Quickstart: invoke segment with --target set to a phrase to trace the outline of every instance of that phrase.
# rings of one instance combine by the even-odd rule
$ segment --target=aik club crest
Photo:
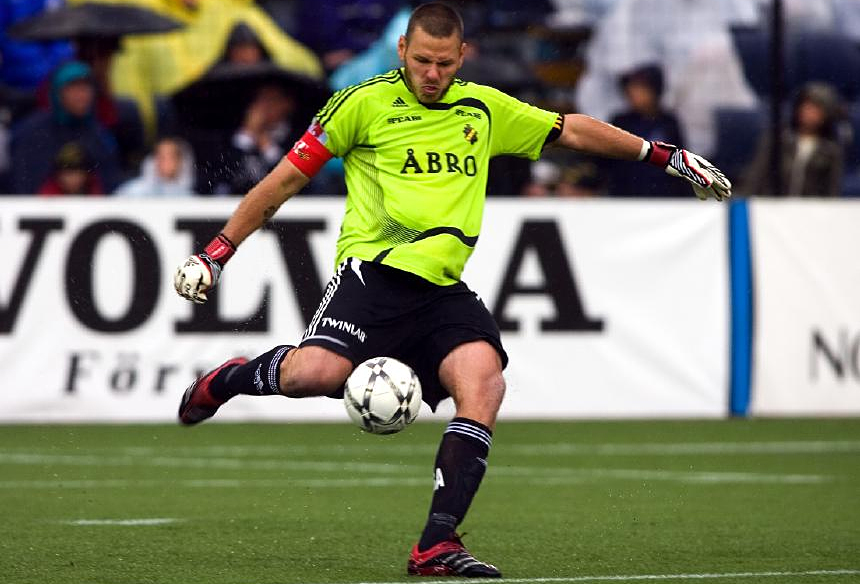
[[[465,140],[471,144],[473,144],[477,141],[478,137],[478,132],[470,124],[466,124],[463,129]]]

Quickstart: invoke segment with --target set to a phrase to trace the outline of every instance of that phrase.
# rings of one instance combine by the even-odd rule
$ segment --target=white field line
[[[759,442],[713,442],[691,443],[646,443],[602,444],[552,443],[540,445],[514,445],[505,448],[512,453],[528,455],[603,455],[610,456],[655,455],[732,455],[743,454],[766,455],[831,453],[853,453],[860,452],[860,441],[761,441]]]
[[[712,573],[664,574],[613,575],[530,578],[503,578],[501,582],[507,583],[530,584],[543,584],[589,582],[604,582],[608,581],[621,582],[675,580],[710,580],[764,578],[798,578],[814,576],[847,576],[860,575],[860,570],[850,569],[841,569],[837,570],[781,571]],[[346,584],[414,584],[414,580],[384,582],[359,582]],[[499,579],[487,579],[478,578],[467,580],[471,584],[491,584],[500,582]],[[445,579],[421,580],[421,584],[451,584],[451,579]]]
[[[277,459],[263,459],[198,457],[132,456],[76,455],[30,453],[24,452],[6,453],[0,452],[0,463],[15,464],[93,466],[152,466],[195,469],[308,470],[326,472],[361,472],[375,474],[401,474],[408,471],[417,472],[427,472],[427,465],[406,465],[390,463],[375,463],[308,461]]]
[[[524,456],[654,456],[677,455],[794,455],[860,453],[860,441],[760,441],[754,442],[617,443],[587,444],[568,442],[529,445],[523,444],[499,445],[504,452]],[[361,454],[415,456],[435,453],[438,446],[434,444],[418,445],[376,442],[359,445],[328,444],[316,446],[294,445],[260,445],[248,446],[216,445],[197,447],[181,447],[170,449],[171,453],[181,456],[193,457],[222,458],[257,456],[297,457],[304,456],[352,456]],[[107,447],[90,450],[129,456],[162,457],[168,449],[152,447]],[[0,447],[0,453],[14,454],[23,452],[19,449]],[[313,461],[293,461],[289,464],[314,464]],[[391,465],[401,469],[403,465]]]
[[[183,520],[172,518],[142,518],[140,519],[85,519],[66,521],[62,521],[61,523],[77,526],[151,526],[168,524],[178,522]]]
[[[10,480],[0,481],[0,489],[106,489],[155,488],[170,486],[185,488],[315,488],[380,487],[400,486],[427,488],[432,482],[431,478],[408,476],[394,477],[384,476],[367,478],[253,479],[215,478],[199,479],[148,479],[136,480],[114,479],[88,479]],[[507,467],[491,477],[491,481],[546,487],[582,484],[602,479],[610,479],[640,481],[662,481],[698,484],[716,483],[753,484],[817,484],[831,481],[831,477],[820,475],[785,475],[760,473],[651,471],[634,469],[586,469],[563,472],[559,469],[523,468]]]
[[[83,466],[150,466],[191,469],[268,470],[308,470],[328,472],[362,472],[368,474],[399,475],[410,474],[414,477],[428,472],[426,465],[405,465],[389,463],[373,463],[309,461],[295,461],[276,459],[213,458],[209,457],[197,458],[148,457],[81,455],[63,455],[28,453],[0,453],[0,463],[30,465]],[[590,468],[575,469],[537,466],[520,466],[490,465],[488,472],[493,477],[518,477],[522,483],[529,479],[541,484],[566,484],[591,479],[612,479],[644,481],[669,481],[693,483],[748,483],[805,484],[830,482],[835,478],[829,475],[809,474],[786,474],[747,472],[687,471],[636,469]]]
[[[570,471],[571,477],[562,475],[546,477],[541,481],[545,484],[550,484],[580,475],[584,478],[600,478],[621,479],[641,481],[672,481],[688,483],[745,483],[768,484],[815,484],[831,482],[833,477],[826,475],[785,474],[740,472],[669,471],[657,470],[623,469],[584,469]]]
[[[655,456],[672,455],[801,455],[821,453],[860,453],[860,441],[842,440],[831,441],[819,440],[815,441],[702,442],[662,443],[606,443],[588,444],[569,442],[560,442],[544,444],[510,444],[497,446],[507,453],[528,456],[570,455],[623,456],[651,455]],[[307,456],[322,455],[326,456],[387,453],[407,456],[436,453],[437,444],[420,445],[385,443],[379,442],[353,445],[336,444],[313,446],[297,445],[211,446],[175,448],[174,453],[195,456]],[[165,450],[152,447],[128,447],[118,450],[123,454],[145,456],[164,454]]]
[[[107,489],[160,488],[168,486],[182,488],[263,488],[267,489],[284,488],[333,488],[411,486],[431,487],[433,482],[432,478],[381,478],[351,479],[233,479],[224,478],[204,479],[181,479],[177,480],[165,479],[109,479],[101,480],[95,479],[16,480],[0,481],[0,489]]]

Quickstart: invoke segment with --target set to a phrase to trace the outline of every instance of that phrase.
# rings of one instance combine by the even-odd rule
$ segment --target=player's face
[[[428,34],[418,25],[407,43],[406,37],[401,36],[398,45],[398,53],[404,64],[407,80],[412,90],[421,102],[432,103],[439,101],[452,83],[456,73],[462,65],[465,45],[456,33],[446,38],[437,38]]]

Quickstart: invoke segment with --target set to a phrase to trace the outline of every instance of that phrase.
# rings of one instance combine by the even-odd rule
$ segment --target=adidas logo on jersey
[[[408,107],[408,105],[402,97],[398,96],[392,103],[393,108],[394,107]]]

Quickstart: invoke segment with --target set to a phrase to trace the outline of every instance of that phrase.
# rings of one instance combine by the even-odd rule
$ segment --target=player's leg
[[[237,395],[283,395],[296,398],[329,395],[335,392],[342,386],[352,369],[352,361],[323,347],[311,346],[299,348],[289,345],[281,345],[251,360],[240,358],[231,359],[197,380],[186,391],[179,407],[179,417],[181,422],[188,425],[198,423],[214,415],[219,407]]]
[[[456,347],[441,363],[439,376],[442,384],[454,400],[456,408],[455,416],[446,428],[437,452],[434,469],[435,478],[434,491],[428,520],[419,543],[419,550],[423,551],[446,539],[463,520],[485,473],[496,417],[504,395],[505,387],[500,356],[494,347],[485,341],[474,341]]]
[[[347,378],[354,368],[351,360],[339,354],[320,346],[308,345],[296,349],[289,352],[281,363],[279,382],[280,393],[288,397],[297,398],[332,395],[342,388]]]
[[[231,359],[195,381],[186,391],[180,403],[179,414],[180,421],[185,424],[195,424],[212,416],[222,404],[237,395],[284,395],[288,397],[305,397],[331,395],[339,390],[352,370],[354,361],[363,354],[354,330],[363,331],[364,322],[356,324],[351,316],[361,307],[366,295],[372,295],[362,280],[360,263],[347,260],[341,264],[328,284],[320,305],[306,332],[300,348],[290,345],[277,346],[249,361],[243,358]],[[345,330],[344,322],[350,323],[351,327]]]
[[[410,573],[425,575],[456,575],[474,577],[497,577],[501,575],[495,567],[478,561],[465,550],[455,532],[457,526],[462,522],[485,473],[496,417],[504,395],[505,383],[502,374],[502,360],[496,348],[485,340],[463,343],[451,351],[442,362],[439,369],[440,382],[454,400],[456,407],[455,417],[448,425],[444,433],[436,456],[434,492],[427,523],[418,544],[413,550],[408,568]]]
[[[455,415],[473,420],[485,426],[490,432],[494,429],[497,415],[505,393],[505,383],[502,371],[502,360],[496,348],[486,341],[478,340],[460,345],[451,351],[441,363],[439,375],[441,383],[453,399],[456,407]]]

